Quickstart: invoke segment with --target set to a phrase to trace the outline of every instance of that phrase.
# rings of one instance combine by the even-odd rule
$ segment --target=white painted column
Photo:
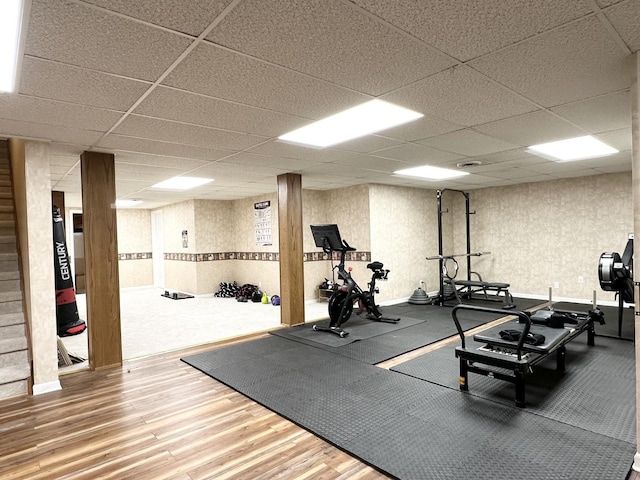
[[[52,210],[49,153],[49,144],[45,142],[27,141],[11,139],[12,163],[16,216],[23,274],[26,317],[29,327],[33,374],[33,384],[32,391],[34,395],[61,389],[58,375],[56,312],[52,225]]]
[[[640,370],[640,298],[638,284],[640,280],[640,255],[637,247],[640,236],[640,81],[640,62],[637,52],[632,62],[632,81],[631,85],[632,113],[632,186],[634,211],[633,215],[634,223],[634,263],[633,267],[635,284],[634,288],[635,310],[634,322],[635,328],[636,368],[636,430],[640,432],[640,379],[637,374]],[[634,457],[633,470],[640,471],[640,436],[637,440],[637,452]]]

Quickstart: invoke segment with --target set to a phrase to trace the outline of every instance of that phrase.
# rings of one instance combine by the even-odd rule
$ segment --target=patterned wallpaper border
[[[152,259],[152,252],[140,252],[138,253],[122,253],[118,254],[119,261],[120,260],[133,260],[148,259]]]
[[[164,259],[171,261],[202,262],[228,260],[277,261],[279,261],[279,252],[220,252],[218,253],[203,253],[199,254],[179,253],[164,253]],[[371,252],[348,252],[345,260],[353,262],[356,261],[371,262]],[[330,260],[329,255],[322,252],[303,253],[303,258],[305,262]],[[333,261],[339,261],[339,253],[333,252]],[[148,258],[151,258],[150,253]]]

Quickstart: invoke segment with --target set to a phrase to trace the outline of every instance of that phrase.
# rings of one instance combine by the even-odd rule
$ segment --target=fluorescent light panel
[[[129,208],[137,205],[143,202],[141,200],[129,199],[116,199],[116,203],[115,203],[117,208]]]
[[[380,100],[375,99],[336,114],[293,131],[279,137],[283,141],[321,148],[337,144],[399,125],[421,118],[423,114]]]
[[[0,19],[0,92],[13,92],[15,87],[15,83],[18,55],[21,20],[23,7],[21,0],[2,0]]]
[[[150,188],[158,189],[175,190],[186,190],[190,189],[209,183],[213,181],[213,179],[204,178],[192,177],[177,176],[154,185]]]
[[[574,138],[542,144],[530,146],[526,151],[530,153],[548,158],[555,161],[572,161],[611,155],[619,151],[609,146],[592,136],[583,136]]]
[[[455,178],[467,175],[469,174],[469,172],[465,172],[442,168],[441,167],[425,166],[411,168],[400,170],[394,172],[395,175],[417,177],[432,180],[441,180]]]

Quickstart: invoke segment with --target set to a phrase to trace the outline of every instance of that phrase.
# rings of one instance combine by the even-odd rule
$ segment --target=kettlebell
[[[266,293],[267,292],[263,292],[262,299],[261,297],[261,302],[262,304],[266,304],[270,303],[269,298]]]

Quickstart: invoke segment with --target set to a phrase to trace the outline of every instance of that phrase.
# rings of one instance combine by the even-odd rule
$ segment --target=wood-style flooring
[[[62,390],[33,397],[21,397],[0,402],[0,479],[175,479],[249,479],[253,480],[290,479],[325,479],[376,480],[388,477],[180,361],[179,357],[199,352],[199,348],[127,362],[122,368],[79,372],[61,377]]]

